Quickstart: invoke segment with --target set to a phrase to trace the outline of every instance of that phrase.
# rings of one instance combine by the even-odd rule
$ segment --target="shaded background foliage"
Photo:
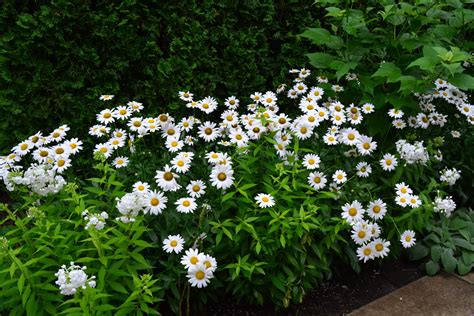
[[[97,111],[97,99],[100,94],[117,94],[142,101],[152,113],[178,108],[177,92],[182,89],[190,89],[200,97],[211,95],[222,98],[241,92],[245,98],[254,91],[263,90],[282,79],[290,67],[304,65],[307,60],[303,53],[310,45],[293,36],[299,34],[318,17],[318,9],[309,1],[298,0],[294,1],[153,1],[84,1],[80,0],[32,1],[1,1],[0,28],[3,32],[0,43],[0,152],[5,153],[20,140],[39,130],[48,131],[62,123],[81,128],[72,130],[72,135],[82,137]]]

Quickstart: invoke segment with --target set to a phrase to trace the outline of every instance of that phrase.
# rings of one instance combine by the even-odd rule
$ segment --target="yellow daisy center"
[[[155,197],[151,199],[150,203],[152,206],[156,206],[159,205],[160,202],[158,201],[160,200]]]
[[[197,271],[195,274],[195,278],[199,280],[203,280],[205,277],[205,273],[202,271]]]
[[[166,181],[170,181],[173,180],[174,177],[172,173],[170,172],[165,172],[163,177]]]
[[[352,207],[352,208],[349,209],[348,212],[351,217],[352,215],[352,217],[357,215],[357,209]]]

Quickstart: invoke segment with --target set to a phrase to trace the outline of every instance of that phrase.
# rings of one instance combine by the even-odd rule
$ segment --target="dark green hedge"
[[[183,89],[190,89],[201,97],[212,95],[222,98],[239,93],[244,97],[257,90],[264,90],[277,83],[290,67],[303,66],[307,63],[304,53],[308,50],[295,35],[299,34],[319,16],[311,1],[187,1],[104,1],[84,0],[28,1],[4,0],[1,5],[0,28],[3,33],[0,42],[0,152],[5,152],[20,139],[40,129],[50,130],[60,123],[82,128],[72,132],[74,136],[81,136],[94,119],[100,94],[115,94],[129,98],[139,98],[147,105],[149,114],[178,106],[177,91]]]

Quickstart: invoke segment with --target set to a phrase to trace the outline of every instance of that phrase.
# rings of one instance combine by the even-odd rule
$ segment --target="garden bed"
[[[319,288],[309,292],[301,304],[295,305],[285,311],[275,312],[274,306],[270,304],[262,306],[254,305],[237,304],[232,297],[226,296],[217,304],[212,304],[204,314],[209,315],[320,315],[344,315],[365,305],[389,293],[422,277],[424,273],[421,263],[403,259],[396,261],[387,262],[380,266],[374,262],[363,266],[362,271],[359,275],[349,268],[339,269],[339,274],[329,281],[322,284]]]

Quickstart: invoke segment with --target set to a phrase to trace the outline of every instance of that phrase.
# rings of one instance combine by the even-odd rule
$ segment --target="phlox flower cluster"
[[[24,185],[28,187],[31,191],[43,196],[50,194],[56,194],[63,188],[66,183],[65,179],[60,175],[53,170],[50,165],[46,164],[32,164],[24,173],[23,175],[13,176],[11,177],[11,181],[18,185]]]
[[[451,186],[455,184],[457,180],[461,178],[460,171],[454,168],[450,169],[447,169],[447,168],[443,170],[440,175],[440,180],[447,183],[447,184]]]
[[[97,230],[101,230],[105,227],[106,219],[108,219],[108,215],[106,212],[102,212],[99,214],[91,213],[87,210],[86,210],[81,213],[83,217],[86,222],[85,229],[89,229],[89,228],[93,227]]]
[[[456,204],[452,198],[451,196],[445,198],[437,197],[435,198],[434,205],[434,211],[436,212],[440,212],[444,213],[447,217],[451,217],[452,212],[454,212],[456,208]]]
[[[59,286],[60,292],[63,295],[74,295],[77,291],[81,289],[85,289],[88,287],[94,288],[96,285],[95,276],[90,277],[83,271],[87,269],[87,266],[82,267],[74,264],[74,262],[70,262],[70,266],[62,265],[61,267],[55,275],[57,279],[55,283]]]
[[[429,158],[428,153],[426,149],[423,145],[423,141],[418,141],[413,144],[408,143],[405,139],[400,139],[396,144],[397,151],[401,158],[405,160],[409,164],[419,163],[424,165],[428,162]]]

